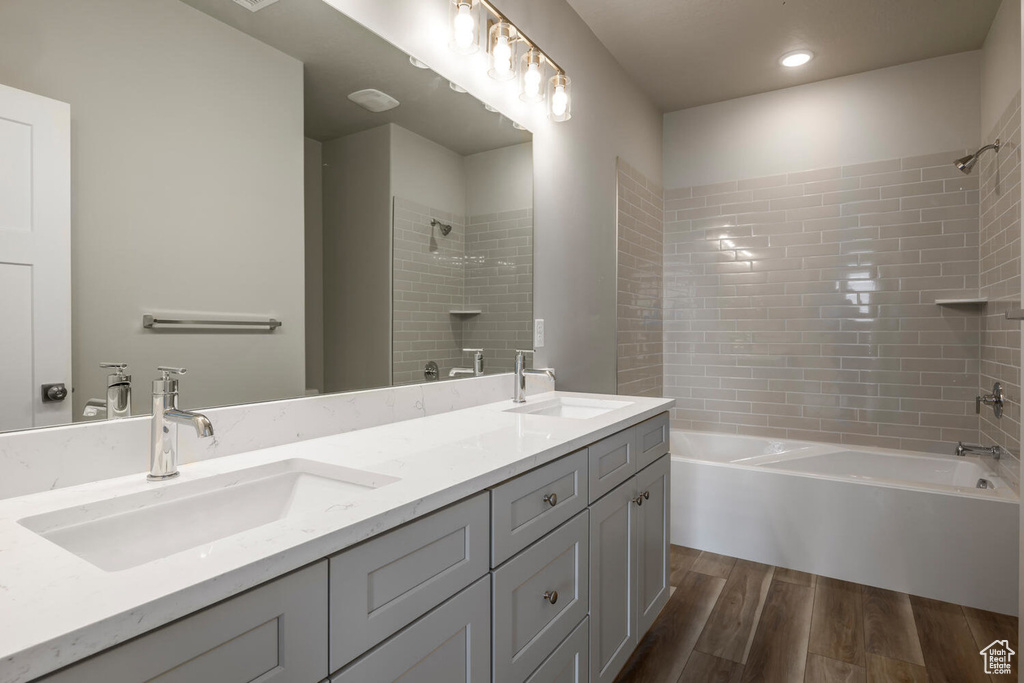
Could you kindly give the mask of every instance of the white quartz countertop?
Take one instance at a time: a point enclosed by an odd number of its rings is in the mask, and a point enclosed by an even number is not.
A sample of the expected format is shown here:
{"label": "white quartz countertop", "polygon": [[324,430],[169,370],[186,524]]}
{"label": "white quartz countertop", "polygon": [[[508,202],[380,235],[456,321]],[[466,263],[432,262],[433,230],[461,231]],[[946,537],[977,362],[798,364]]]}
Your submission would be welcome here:
{"label": "white quartz countertop", "polygon": [[[184,465],[178,478],[162,483],[149,483],[143,473],[0,501],[0,683],[22,683],[51,672],[348,547],[567,454],[672,407],[672,399],[614,397],[559,392],[529,397],[528,404],[556,397],[613,398],[630,404],[585,420],[506,412],[515,406],[508,401]],[[110,499],[294,458],[348,467],[401,479],[306,516],[284,519],[122,571],[102,570],[19,524],[26,517],[69,508],[83,508]],[[139,453],[141,470],[148,454]]]}

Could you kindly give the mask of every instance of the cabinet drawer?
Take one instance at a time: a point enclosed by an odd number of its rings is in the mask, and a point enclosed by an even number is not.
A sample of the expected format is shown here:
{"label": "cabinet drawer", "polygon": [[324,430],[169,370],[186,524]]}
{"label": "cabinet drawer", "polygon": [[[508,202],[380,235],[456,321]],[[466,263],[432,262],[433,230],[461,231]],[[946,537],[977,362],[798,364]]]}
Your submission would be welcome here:
{"label": "cabinet drawer", "polygon": [[534,470],[493,489],[491,493],[492,545],[492,566],[496,567],[585,508],[588,502],[587,453],[585,449]]}
{"label": "cabinet drawer", "polygon": [[220,683],[314,683],[325,678],[327,666],[327,561],[322,561],[223,602],[72,666],[44,679],[48,683],[192,683],[198,681],[216,681]]}
{"label": "cabinet drawer", "polygon": [[635,474],[637,470],[635,428],[630,428],[606,438],[588,447],[589,459],[589,502],[592,503]]}
{"label": "cabinet drawer", "polygon": [[336,671],[488,572],[489,503],[487,493],[483,493],[347,550],[330,559],[330,668]]}
{"label": "cabinet drawer", "polygon": [[[493,593],[494,683],[522,683],[581,621],[589,611],[589,575],[588,558],[589,536],[589,513],[584,511],[493,572]],[[544,594],[558,592],[550,601]]]}
{"label": "cabinet drawer", "polygon": [[490,673],[490,587],[488,578],[484,578],[394,636],[331,678],[331,683],[390,683],[398,681],[432,683],[487,683]]}
{"label": "cabinet drawer", "polygon": [[641,470],[669,452],[670,434],[669,414],[666,412],[643,422],[635,427],[637,462],[637,471]]}
{"label": "cabinet drawer", "polygon": [[525,683],[589,683],[589,616],[580,624]]}

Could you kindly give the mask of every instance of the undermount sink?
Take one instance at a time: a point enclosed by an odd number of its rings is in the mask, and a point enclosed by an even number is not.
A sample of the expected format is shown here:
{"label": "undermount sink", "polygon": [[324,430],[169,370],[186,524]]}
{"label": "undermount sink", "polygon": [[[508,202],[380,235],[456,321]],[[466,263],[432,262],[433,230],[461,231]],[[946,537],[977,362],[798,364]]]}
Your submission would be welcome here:
{"label": "undermount sink", "polygon": [[558,397],[549,400],[526,404],[521,407],[510,409],[505,412],[575,419],[587,419],[599,416],[620,408],[631,406],[632,402],[572,397]]}
{"label": "undermount sink", "polygon": [[134,567],[190,549],[196,549],[196,558],[201,559],[213,552],[212,542],[284,519],[326,512],[334,508],[346,506],[355,496],[400,480],[394,477],[302,459],[291,459],[191,481],[163,485],[151,490],[20,519],[19,524],[101,569],[112,572]]}

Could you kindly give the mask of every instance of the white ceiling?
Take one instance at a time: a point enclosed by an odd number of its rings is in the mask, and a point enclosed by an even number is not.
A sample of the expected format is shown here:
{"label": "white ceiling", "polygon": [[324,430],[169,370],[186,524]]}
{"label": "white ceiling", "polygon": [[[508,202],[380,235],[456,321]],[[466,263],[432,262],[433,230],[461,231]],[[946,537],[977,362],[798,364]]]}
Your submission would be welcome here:
{"label": "white ceiling", "polygon": [[[667,112],[934,57],[981,48],[1001,1],[995,0],[567,0],[631,76],[662,110]],[[807,48],[817,55],[809,64],[792,70],[779,66],[778,59],[788,51]]]}
{"label": "white ceiling", "polygon": [[[412,67],[405,53],[321,0],[282,0],[254,13],[230,0],[181,0],[187,4],[303,62],[305,86],[305,126],[307,138],[326,141],[393,122],[464,156],[529,141],[533,137],[527,132],[514,129],[508,119],[485,110],[480,102],[470,95],[454,93],[446,81],[433,72]],[[349,93],[374,87],[393,96],[401,103],[398,108],[379,114],[368,112],[347,99]]]}

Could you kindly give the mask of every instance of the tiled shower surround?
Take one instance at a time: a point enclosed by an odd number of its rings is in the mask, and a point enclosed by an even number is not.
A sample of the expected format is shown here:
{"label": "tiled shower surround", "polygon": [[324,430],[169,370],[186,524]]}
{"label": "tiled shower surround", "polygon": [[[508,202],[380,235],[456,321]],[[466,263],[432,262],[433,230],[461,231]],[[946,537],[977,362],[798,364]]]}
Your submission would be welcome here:
{"label": "tiled shower surround", "polygon": [[662,188],[619,158],[617,170],[618,198],[617,347],[617,392],[622,395],[661,397],[664,393],[662,282],[664,222],[664,194]]}
{"label": "tiled shower surround", "polygon": [[934,300],[979,295],[979,175],[963,176],[951,163],[968,150],[951,150],[936,154],[665,191],[665,396],[678,398],[672,421],[675,427],[949,453],[952,441],[979,439],[979,422],[973,408],[980,375],[981,306],[939,306]]}
{"label": "tiled shower surround", "polygon": [[[431,360],[438,364],[443,379],[452,367],[472,367],[472,355],[462,353],[464,348],[484,348],[486,373],[511,370],[514,348],[529,348],[531,341],[533,244],[532,209],[466,218],[396,197],[394,207],[393,310],[393,384],[398,385],[424,382],[424,366]],[[429,224],[435,218],[454,227],[447,237]],[[480,314],[455,316],[451,311],[480,310]]]}
{"label": "tiled shower surround", "polygon": [[[981,353],[980,386],[989,391],[994,381],[1001,381],[1007,398],[1002,418],[997,420],[990,409],[983,409],[980,420],[981,440],[987,444],[999,444],[1018,458],[1021,412],[1020,395],[1020,322],[1005,318],[1006,311],[1019,309],[1021,305],[1020,183],[1021,97],[1019,93],[1006,109],[999,122],[984,140],[986,144],[1000,138],[1003,145],[998,155],[988,152],[981,158],[975,171],[980,177],[980,292],[990,300],[984,307],[981,322]],[[1019,473],[1019,459],[1009,461],[1009,474]]]}

